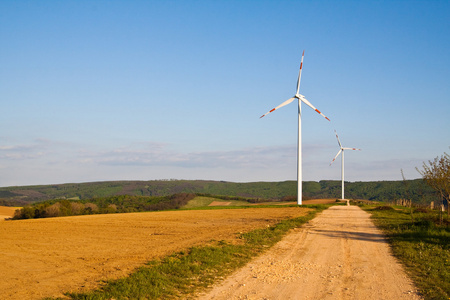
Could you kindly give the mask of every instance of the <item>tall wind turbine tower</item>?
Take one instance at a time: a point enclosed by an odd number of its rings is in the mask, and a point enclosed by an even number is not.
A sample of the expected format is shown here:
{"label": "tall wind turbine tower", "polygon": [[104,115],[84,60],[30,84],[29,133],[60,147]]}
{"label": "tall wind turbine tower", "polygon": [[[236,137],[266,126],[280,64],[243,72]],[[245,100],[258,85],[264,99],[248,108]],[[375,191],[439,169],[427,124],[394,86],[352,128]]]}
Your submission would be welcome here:
{"label": "tall wind turbine tower", "polygon": [[336,136],[340,149],[337,154],[334,158],[330,164],[330,167],[332,164],[341,153],[342,153],[341,158],[341,181],[342,179],[341,188],[341,193],[342,198],[340,199],[344,200],[345,199],[344,186],[344,150],[360,150],[362,149],[354,148],[350,148],[342,147],[342,145],[340,141],[336,131],[335,132]]}
{"label": "tall wind turbine tower", "polygon": [[303,95],[299,94],[300,83],[303,64],[304,54],[305,50],[303,52],[299,72],[297,84],[296,94],[291,98],[282,103],[278,106],[272,109],[265,114],[260,117],[261,118],[278,109],[293,102],[296,98],[298,101],[298,139],[297,150],[298,154],[297,161],[297,175],[298,191],[298,195],[297,199],[298,205],[302,205],[302,158],[301,135],[301,103],[303,102],[325,118],[330,121],[328,118],[312,105]]}

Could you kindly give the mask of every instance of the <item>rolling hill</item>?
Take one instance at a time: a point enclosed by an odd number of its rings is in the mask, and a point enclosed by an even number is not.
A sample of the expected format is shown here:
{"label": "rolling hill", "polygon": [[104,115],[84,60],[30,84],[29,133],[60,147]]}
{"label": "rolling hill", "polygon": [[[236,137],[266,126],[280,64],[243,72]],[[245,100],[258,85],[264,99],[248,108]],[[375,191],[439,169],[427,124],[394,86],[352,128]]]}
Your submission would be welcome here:
{"label": "rolling hill", "polygon": [[[151,181],[114,181],[79,183],[56,184],[50,185],[24,186],[4,187],[0,188],[0,205],[9,206],[23,206],[27,204],[54,199],[87,199],[120,195],[149,196],[166,196],[178,193],[189,193],[244,197],[249,198],[278,199],[295,199],[296,191],[296,181],[270,182],[258,182],[240,183],[220,181],[192,180],[153,180]],[[378,201],[393,201],[399,199],[411,199],[416,203],[426,203],[437,199],[433,190],[420,179],[404,181],[350,182],[346,182],[345,191],[348,199],[364,199]],[[303,191],[305,199],[320,198],[339,198],[341,191],[341,181],[324,181],[317,182],[313,181],[304,182]]]}

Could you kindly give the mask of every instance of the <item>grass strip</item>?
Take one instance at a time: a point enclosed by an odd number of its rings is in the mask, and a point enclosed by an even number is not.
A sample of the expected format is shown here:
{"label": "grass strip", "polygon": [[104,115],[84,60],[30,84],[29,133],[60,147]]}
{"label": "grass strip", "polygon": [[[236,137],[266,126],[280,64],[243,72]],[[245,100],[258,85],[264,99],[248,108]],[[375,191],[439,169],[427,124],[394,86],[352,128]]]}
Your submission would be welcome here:
{"label": "grass strip", "polygon": [[448,222],[440,224],[437,213],[432,211],[416,212],[411,216],[409,208],[397,207],[390,209],[385,206],[363,205],[361,207],[372,215],[372,218],[376,226],[382,230],[386,234],[391,245],[394,256],[402,262],[410,276],[420,290],[425,299],[450,299],[450,227]]}
{"label": "grass strip", "polygon": [[[309,205],[301,206],[313,209],[305,216],[284,220],[270,227],[254,230],[240,235],[241,243],[234,244],[223,241],[219,241],[207,246],[193,247],[187,251],[177,253],[159,260],[155,260],[140,268],[126,278],[108,281],[99,289],[85,293],[68,293],[64,294],[70,299],[82,300],[118,299],[169,299],[188,298],[197,292],[206,288],[247,263],[253,258],[277,243],[290,229],[298,227],[314,218],[316,214],[331,206],[327,205]],[[49,299],[63,299],[61,298],[45,298]]]}

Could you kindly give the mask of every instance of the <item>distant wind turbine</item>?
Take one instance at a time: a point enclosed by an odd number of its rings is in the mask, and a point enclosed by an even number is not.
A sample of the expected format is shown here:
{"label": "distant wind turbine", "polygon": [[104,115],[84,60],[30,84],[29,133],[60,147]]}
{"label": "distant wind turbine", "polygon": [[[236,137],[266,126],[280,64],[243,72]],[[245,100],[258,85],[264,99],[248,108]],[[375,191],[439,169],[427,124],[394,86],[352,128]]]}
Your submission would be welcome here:
{"label": "distant wind turbine", "polygon": [[342,145],[340,141],[337,133],[335,129],[335,132],[336,136],[340,149],[337,154],[334,158],[330,164],[330,167],[332,164],[341,153],[342,153],[341,158],[341,171],[342,189],[342,198],[340,199],[344,200],[345,199],[344,194],[344,150],[360,150],[362,149],[354,148],[350,148],[342,147]]}
{"label": "distant wind turbine", "polygon": [[261,118],[278,109],[293,102],[296,99],[298,99],[298,144],[297,173],[298,191],[298,195],[297,199],[298,201],[298,205],[302,205],[302,159],[301,136],[301,102],[303,102],[325,118],[330,121],[328,118],[312,105],[303,95],[299,94],[300,83],[303,63],[304,53],[306,51],[303,51],[298,77],[296,94],[291,98],[287,100],[260,117]]}

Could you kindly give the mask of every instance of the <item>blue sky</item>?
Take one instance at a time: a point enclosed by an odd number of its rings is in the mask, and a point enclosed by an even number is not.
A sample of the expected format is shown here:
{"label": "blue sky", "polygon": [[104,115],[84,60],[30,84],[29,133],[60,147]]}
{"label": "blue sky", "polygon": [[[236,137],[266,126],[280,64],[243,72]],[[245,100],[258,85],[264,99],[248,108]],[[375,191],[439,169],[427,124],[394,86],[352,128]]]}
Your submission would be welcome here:
{"label": "blue sky", "polygon": [[332,120],[327,121],[308,107],[302,105],[303,180],[340,180],[340,159],[330,166],[331,161],[339,149],[333,132],[336,128],[344,147],[361,147],[362,151],[347,151],[345,158],[346,181],[401,180],[401,168],[408,179],[420,178],[416,170],[423,162],[450,151],[450,57],[450,1],[37,1],[4,1],[0,6],[0,186],[118,180],[188,179],[222,180],[240,182],[296,180],[297,109],[295,102],[261,119],[261,115],[294,95],[302,50],[305,54],[300,93]]}

